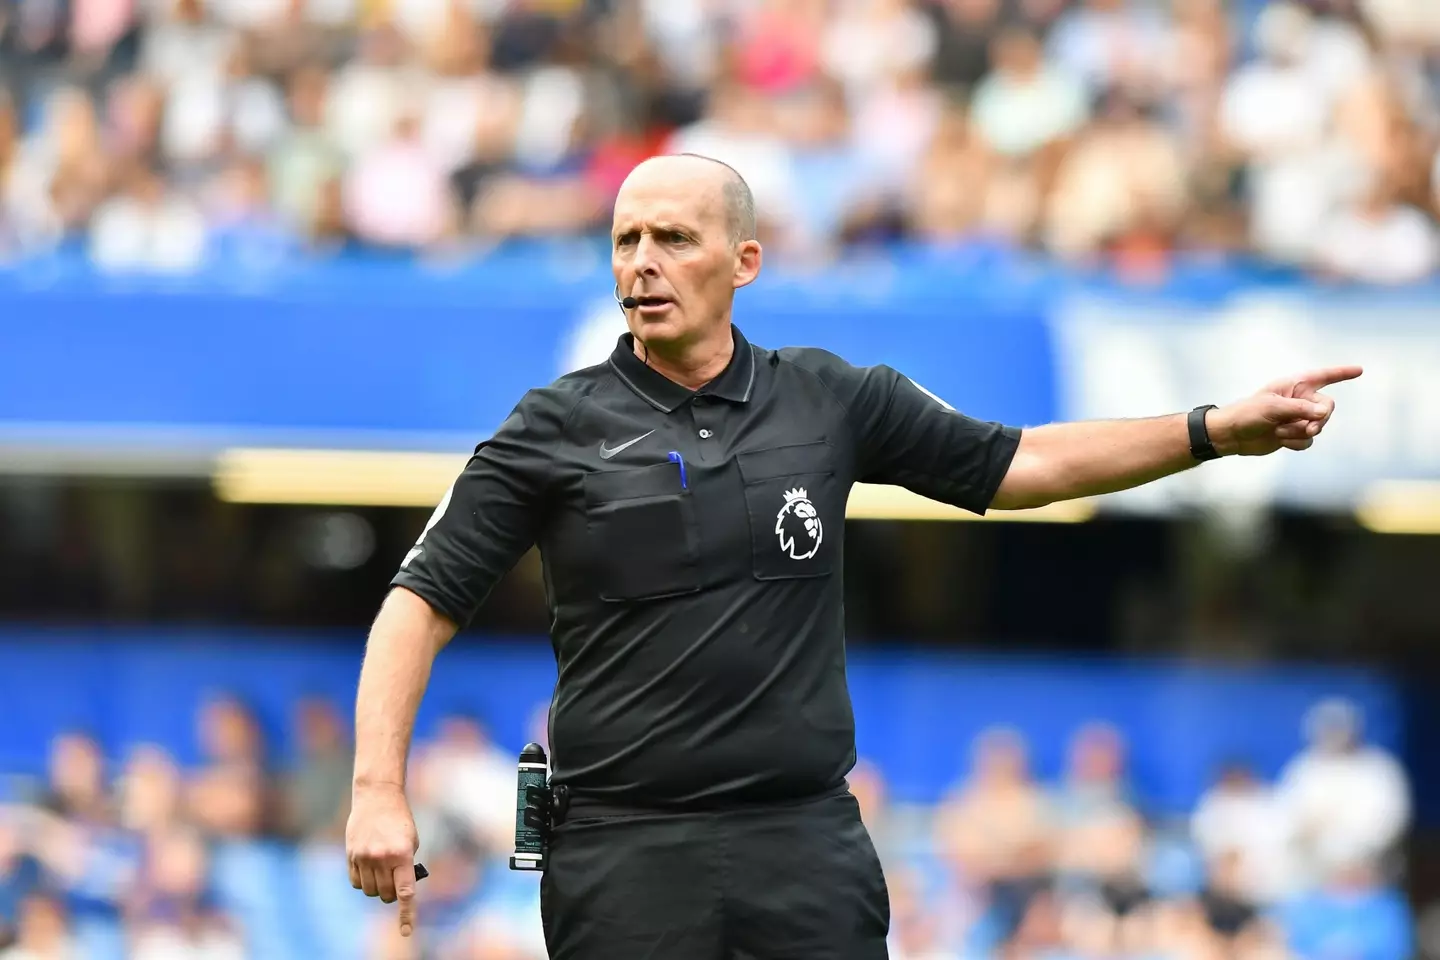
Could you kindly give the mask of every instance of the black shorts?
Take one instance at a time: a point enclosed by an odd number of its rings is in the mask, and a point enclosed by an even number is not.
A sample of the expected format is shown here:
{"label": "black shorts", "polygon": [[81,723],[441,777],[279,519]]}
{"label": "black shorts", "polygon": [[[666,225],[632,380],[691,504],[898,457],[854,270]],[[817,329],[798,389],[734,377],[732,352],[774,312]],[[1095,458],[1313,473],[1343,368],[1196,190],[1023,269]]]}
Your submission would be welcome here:
{"label": "black shorts", "polygon": [[803,803],[718,812],[591,817],[579,810],[554,829],[540,893],[544,932],[551,960],[886,960],[890,905],[880,863],[853,796],[846,792]]}

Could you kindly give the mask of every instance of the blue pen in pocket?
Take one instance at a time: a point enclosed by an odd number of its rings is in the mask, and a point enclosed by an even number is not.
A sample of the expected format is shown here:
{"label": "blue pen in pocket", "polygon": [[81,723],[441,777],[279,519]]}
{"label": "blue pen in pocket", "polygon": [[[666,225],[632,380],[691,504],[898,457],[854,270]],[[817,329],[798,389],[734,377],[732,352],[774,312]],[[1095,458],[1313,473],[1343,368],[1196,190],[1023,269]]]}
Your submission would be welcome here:
{"label": "blue pen in pocket", "polygon": [[678,464],[682,489],[688,489],[688,484],[686,472],[686,467],[682,455],[677,451],[672,451],[668,453],[668,461]]}

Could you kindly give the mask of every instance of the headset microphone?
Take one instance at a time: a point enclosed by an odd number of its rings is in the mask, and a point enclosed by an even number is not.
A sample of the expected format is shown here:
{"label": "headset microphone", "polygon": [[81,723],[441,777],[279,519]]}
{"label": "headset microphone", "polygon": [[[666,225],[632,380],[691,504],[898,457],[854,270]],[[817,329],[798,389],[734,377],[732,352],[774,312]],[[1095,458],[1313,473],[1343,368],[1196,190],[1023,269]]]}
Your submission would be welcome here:
{"label": "headset microphone", "polygon": [[636,297],[630,296],[620,298],[618,284],[617,282],[612,295],[615,300],[623,309],[628,310],[636,308],[639,302]]}

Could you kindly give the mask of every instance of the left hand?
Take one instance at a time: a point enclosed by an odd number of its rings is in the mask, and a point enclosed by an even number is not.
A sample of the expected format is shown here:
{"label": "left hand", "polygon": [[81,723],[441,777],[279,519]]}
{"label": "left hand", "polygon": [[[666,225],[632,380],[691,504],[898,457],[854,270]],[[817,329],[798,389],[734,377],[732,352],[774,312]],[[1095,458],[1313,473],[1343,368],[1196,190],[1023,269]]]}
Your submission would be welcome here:
{"label": "left hand", "polygon": [[1360,366],[1338,366],[1312,371],[1300,376],[1274,381],[1250,397],[1208,412],[1206,422],[1213,445],[1223,455],[1260,456],[1270,454],[1283,447],[1294,450],[1308,449],[1327,423],[1335,408],[1334,399],[1320,391],[1329,385],[1357,378],[1364,372]]}

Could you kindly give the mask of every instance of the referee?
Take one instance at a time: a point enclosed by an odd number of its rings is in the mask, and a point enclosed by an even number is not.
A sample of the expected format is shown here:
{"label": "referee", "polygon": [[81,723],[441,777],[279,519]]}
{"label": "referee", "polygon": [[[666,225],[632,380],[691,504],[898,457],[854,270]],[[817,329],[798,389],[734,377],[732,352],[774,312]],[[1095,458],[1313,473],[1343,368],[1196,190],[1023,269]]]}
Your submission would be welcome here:
{"label": "referee", "polygon": [[763,265],[751,191],[736,171],[712,159],[684,155],[653,158],[631,172],[614,203],[612,267],[629,328],[608,360],[526,393],[492,438],[480,444],[404,560],[372,627],[358,687],[355,771],[346,849],[352,886],[399,906],[401,933],[413,932],[417,835],[404,790],[414,719],[436,655],[532,543],[541,550],[558,676],[550,717],[552,779],[570,798],[554,830],[541,886],[544,933],[552,960],[873,960],[885,957],[890,905],[881,868],[845,779],[856,759],[843,644],[843,526],[848,493],[855,482],[893,484],[974,512],[1031,507],[1131,488],[1226,454],[1255,455],[1309,447],[1335,408],[1322,387],[1361,375],[1358,367],[1337,367],[1277,382],[1238,403],[1156,418],[1019,428],[970,419],[888,366],[859,368],[823,350],[752,345],[732,322],[734,291],[757,278]]}

